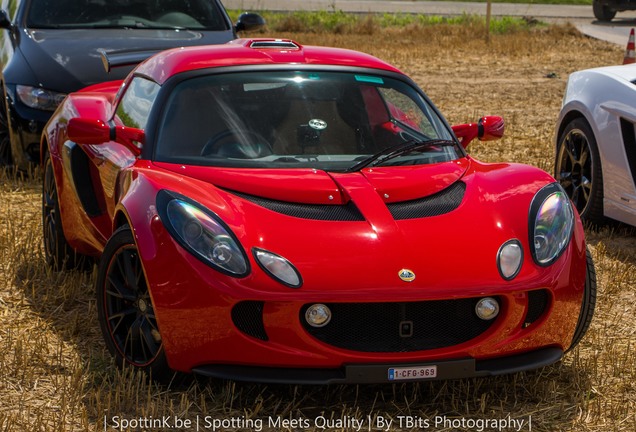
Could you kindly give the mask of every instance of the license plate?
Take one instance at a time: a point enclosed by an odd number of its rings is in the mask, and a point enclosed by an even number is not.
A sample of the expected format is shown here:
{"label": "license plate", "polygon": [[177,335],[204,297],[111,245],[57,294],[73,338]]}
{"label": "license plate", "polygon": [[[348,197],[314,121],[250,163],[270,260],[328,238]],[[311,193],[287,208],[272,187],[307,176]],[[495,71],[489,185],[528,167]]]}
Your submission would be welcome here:
{"label": "license plate", "polygon": [[390,381],[405,380],[410,380],[429,379],[437,377],[437,365],[428,365],[426,366],[416,366],[393,368],[388,368],[388,378]]}

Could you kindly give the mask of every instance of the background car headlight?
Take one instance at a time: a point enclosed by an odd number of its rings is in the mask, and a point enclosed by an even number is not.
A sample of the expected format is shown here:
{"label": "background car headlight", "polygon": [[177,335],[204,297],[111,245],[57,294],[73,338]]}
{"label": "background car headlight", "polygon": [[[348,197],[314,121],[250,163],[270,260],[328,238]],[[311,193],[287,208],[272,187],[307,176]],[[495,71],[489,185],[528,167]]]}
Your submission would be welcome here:
{"label": "background car headlight", "polygon": [[251,249],[257,262],[263,270],[276,280],[292,288],[299,288],[302,284],[302,280],[297,270],[287,259],[268,251],[262,249],[255,248]]}
{"label": "background car headlight", "polygon": [[42,88],[22,85],[17,85],[16,90],[19,100],[26,105],[31,108],[49,111],[54,111],[67,95]]}
{"label": "background car headlight", "polygon": [[160,191],[157,197],[157,207],[161,220],[166,228],[179,244],[200,260],[217,270],[228,275],[238,277],[246,276],[249,272],[249,265],[247,257],[238,240],[227,225],[221,221],[219,217],[209,210],[197,203],[183,196],[166,191]]}
{"label": "background car headlight", "polygon": [[500,274],[505,280],[511,280],[519,273],[523,260],[523,250],[520,242],[515,238],[504,243],[500,248],[497,255],[497,263]]}
{"label": "background car headlight", "polygon": [[548,266],[558,259],[569,243],[572,235],[574,223],[574,213],[569,199],[566,193],[558,183],[552,183],[541,189],[534,197],[530,207],[529,224],[530,244],[534,261],[541,266]]}

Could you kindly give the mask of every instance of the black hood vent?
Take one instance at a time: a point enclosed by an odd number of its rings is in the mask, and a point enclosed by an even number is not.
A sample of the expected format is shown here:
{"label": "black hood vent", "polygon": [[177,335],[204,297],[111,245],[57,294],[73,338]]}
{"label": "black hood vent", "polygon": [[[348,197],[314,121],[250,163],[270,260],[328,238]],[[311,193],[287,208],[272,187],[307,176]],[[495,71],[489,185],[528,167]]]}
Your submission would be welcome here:
{"label": "black hood vent", "polygon": [[401,220],[421,218],[436,216],[448,213],[456,209],[461,203],[463,199],[466,187],[465,183],[458,181],[449,187],[437,193],[427,197],[408,201],[387,204],[388,209],[396,220]]}
{"label": "black hood vent", "polygon": [[264,198],[229,190],[226,191],[253,203],[278,213],[298,218],[314,220],[329,221],[338,221],[349,222],[366,220],[352,201],[344,205],[331,205],[313,204],[295,203]]}

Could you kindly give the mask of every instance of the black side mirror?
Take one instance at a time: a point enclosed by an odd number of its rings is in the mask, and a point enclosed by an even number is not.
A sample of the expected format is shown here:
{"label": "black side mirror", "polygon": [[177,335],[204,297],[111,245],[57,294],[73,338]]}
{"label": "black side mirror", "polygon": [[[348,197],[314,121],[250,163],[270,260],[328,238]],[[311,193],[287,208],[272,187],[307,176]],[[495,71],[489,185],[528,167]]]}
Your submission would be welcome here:
{"label": "black side mirror", "polygon": [[246,32],[258,30],[264,27],[266,23],[263,17],[258,14],[245,12],[240,15],[235,25],[235,29],[237,32],[246,31]]}
{"label": "black side mirror", "polygon": [[0,10],[0,28],[7,29],[11,29],[12,25],[7,13],[5,10]]}

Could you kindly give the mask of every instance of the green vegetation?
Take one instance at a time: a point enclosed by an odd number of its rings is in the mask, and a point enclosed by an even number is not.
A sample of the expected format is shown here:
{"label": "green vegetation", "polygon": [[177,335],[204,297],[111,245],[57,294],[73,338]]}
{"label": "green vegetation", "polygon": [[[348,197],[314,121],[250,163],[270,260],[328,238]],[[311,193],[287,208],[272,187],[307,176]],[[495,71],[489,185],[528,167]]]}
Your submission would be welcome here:
{"label": "green vegetation", "polygon": [[[289,32],[355,34],[372,34],[377,30],[392,27],[429,26],[442,24],[474,26],[485,25],[485,17],[465,14],[459,16],[447,17],[432,15],[383,13],[385,14],[359,14],[349,13],[338,11],[298,11],[289,13],[281,12],[258,11],[267,21],[267,32]],[[537,24],[536,20],[513,17],[492,17],[490,24],[490,32],[500,34],[504,34],[526,29]],[[240,11],[230,10],[229,14],[234,23],[238,17]]]}

